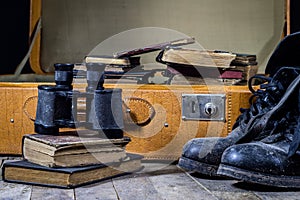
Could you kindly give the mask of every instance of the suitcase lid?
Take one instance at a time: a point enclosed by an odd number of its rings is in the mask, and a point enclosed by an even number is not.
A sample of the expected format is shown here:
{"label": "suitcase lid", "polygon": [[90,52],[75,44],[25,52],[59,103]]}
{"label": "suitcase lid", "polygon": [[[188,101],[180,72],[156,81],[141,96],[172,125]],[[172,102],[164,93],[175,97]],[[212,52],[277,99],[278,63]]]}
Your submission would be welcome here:
{"label": "suitcase lid", "polygon": [[[141,27],[162,27],[162,35],[145,44],[150,44],[178,39],[178,35],[195,37],[201,48],[212,49],[231,50],[235,52],[257,54],[260,72],[265,62],[281,38],[284,21],[284,0],[279,1],[275,0],[271,1],[271,5],[262,5],[262,1],[248,1],[230,0],[230,2],[205,0],[201,1],[172,1],[164,0],[140,1],[136,0],[124,1],[88,0],[90,1],[76,0],[31,0],[31,9],[30,30],[32,35],[39,19],[42,18],[42,29],[37,35],[31,54],[30,61],[31,67],[36,74],[46,74],[54,71],[53,64],[59,62],[70,62],[75,63],[83,61],[84,57],[97,48],[98,44],[119,33]],[[141,41],[145,36],[135,37]],[[176,33],[170,37],[168,33]]]}

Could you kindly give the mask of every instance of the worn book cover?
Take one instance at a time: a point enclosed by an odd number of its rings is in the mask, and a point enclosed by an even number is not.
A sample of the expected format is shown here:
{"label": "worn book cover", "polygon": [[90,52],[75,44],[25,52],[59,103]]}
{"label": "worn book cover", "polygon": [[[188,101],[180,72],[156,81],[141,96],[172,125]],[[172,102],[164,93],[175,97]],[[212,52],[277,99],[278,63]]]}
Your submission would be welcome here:
{"label": "worn book cover", "polygon": [[12,162],[5,162],[3,165],[3,180],[9,182],[45,186],[51,187],[68,188],[73,188],[84,185],[96,182],[110,178],[134,172],[142,169],[141,160],[142,156],[135,154],[127,154],[127,156],[124,160],[114,163],[100,164],[78,167],[63,167],[55,168],[47,167],[35,164],[24,160]]}
{"label": "worn book cover", "polygon": [[24,159],[37,164],[50,167],[66,167],[79,166],[103,163],[116,162],[126,157],[125,146],[130,142],[130,138],[126,137],[119,139],[105,139],[93,136],[80,136],[73,132],[67,132],[57,136],[38,134],[32,134],[24,135],[23,140],[22,147],[23,155]]}
{"label": "worn book cover", "polygon": [[177,64],[191,66],[212,67],[214,67],[229,68],[231,63],[236,57],[236,55],[228,52],[218,51],[210,51],[194,49],[178,48],[169,48],[164,50],[158,55],[157,60],[159,62],[167,64],[169,63],[172,64],[172,63]]}

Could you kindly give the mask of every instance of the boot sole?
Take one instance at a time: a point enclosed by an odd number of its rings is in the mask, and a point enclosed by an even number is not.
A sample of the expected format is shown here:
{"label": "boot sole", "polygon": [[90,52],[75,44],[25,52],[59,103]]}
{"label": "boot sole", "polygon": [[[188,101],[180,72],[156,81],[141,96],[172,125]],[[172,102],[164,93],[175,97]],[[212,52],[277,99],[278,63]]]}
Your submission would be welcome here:
{"label": "boot sole", "polygon": [[220,164],[218,169],[217,174],[229,177],[247,182],[276,187],[289,188],[300,188],[300,176],[291,176],[275,175],[257,172],[247,170],[227,165],[221,164]]}
{"label": "boot sole", "polygon": [[179,159],[178,166],[181,168],[185,170],[190,171],[196,172],[200,174],[202,174],[213,177],[221,177],[221,176],[217,174],[218,167],[217,165],[213,165],[201,162],[186,158],[187,157],[182,157]]}

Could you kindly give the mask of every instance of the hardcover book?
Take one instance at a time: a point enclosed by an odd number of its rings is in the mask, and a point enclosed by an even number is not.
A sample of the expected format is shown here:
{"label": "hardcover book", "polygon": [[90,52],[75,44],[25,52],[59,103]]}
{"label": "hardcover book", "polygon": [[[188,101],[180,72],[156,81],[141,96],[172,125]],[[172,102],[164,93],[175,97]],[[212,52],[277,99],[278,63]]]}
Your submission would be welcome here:
{"label": "hardcover book", "polygon": [[171,48],[163,50],[158,56],[157,59],[159,62],[168,64],[168,63],[172,64],[188,65],[204,67],[215,67],[228,68],[230,67],[230,63],[236,58],[236,55],[228,52],[218,51],[208,51],[192,49],[178,48]]}
{"label": "hardcover book", "polygon": [[86,166],[76,167],[61,167],[55,168],[47,167],[35,164],[24,160],[12,162],[5,162],[3,165],[3,180],[9,182],[27,184],[45,186],[51,187],[68,188],[73,188],[84,185],[96,182],[114,177],[119,176],[137,171],[142,169],[141,160],[142,156],[135,154],[127,154],[126,158],[121,161],[115,163],[99,164]]}
{"label": "hardcover book", "polygon": [[36,134],[30,134],[24,135],[23,140],[22,149],[23,147],[23,155],[24,159],[37,164],[49,167],[66,167],[79,166],[103,163],[118,162],[126,157],[125,146],[130,142],[130,138],[126,137],[119,139],[105,139],[93,136],[80,137],[74,132],[63,133],[59,136]]}
{"label": "hardcover book", "polygon": [[121,59],[122,58],[117,58],[106,56],[95,55],[85,56],[85,63],[98,63],[112,65],[130,65],[130,63],[129,59],[125,58]]}

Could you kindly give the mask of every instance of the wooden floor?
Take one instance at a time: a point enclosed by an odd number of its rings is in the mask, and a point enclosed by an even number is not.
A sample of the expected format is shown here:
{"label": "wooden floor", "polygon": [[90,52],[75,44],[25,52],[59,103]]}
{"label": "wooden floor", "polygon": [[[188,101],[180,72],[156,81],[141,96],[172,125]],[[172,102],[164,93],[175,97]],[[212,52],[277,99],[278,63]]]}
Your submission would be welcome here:
{"label": "wooden floor", "polygon": [[[262,200],[279,200],[283,199],[294,200],[300,200],[300,191],[283,190],[247,184],[233,180],[214,180],[188,173],[183,171],[174,164],[148,163],[143,163],[146,169],[143,173],[139,173],[127,175],[86,186],[73,189],[60,189],[8,183],[0,180],[0,200],[18,200],[41,199],[45,200],[50,199],[58,200],[65,199],[81,199],[86,200],[95,199],[116,200],[120,199],[123,200],[146,200],[150,199],[157,200],[179,199],[215,200],[219,199],[226,200],[241,199]],[[11,157],[1,157],[0,163],[7,159],[20,159]]]}

